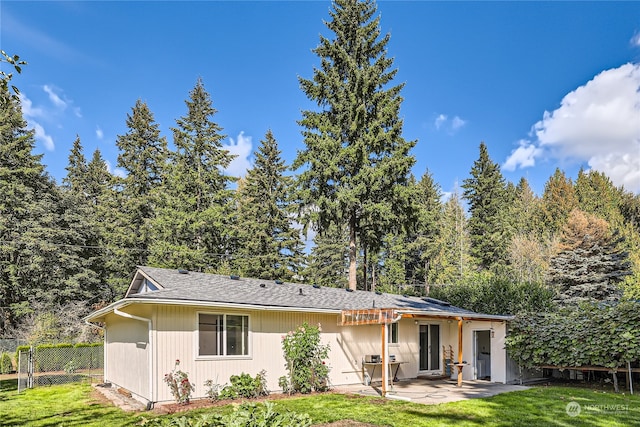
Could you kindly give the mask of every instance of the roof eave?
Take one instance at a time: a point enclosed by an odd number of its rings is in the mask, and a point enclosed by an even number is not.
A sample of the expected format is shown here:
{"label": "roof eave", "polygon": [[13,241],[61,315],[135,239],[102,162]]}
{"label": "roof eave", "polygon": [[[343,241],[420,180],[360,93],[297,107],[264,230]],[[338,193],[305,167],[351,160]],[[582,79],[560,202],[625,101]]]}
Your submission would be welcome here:
{"label": "roof eave", "polygon": [[306,312],[326,314],[340,314],[342,310],[305,307],[275,306],[252,304],[232,303],[212,301],[171,299],[163,298],[124,298],[109,305],[91,314],[84,319],[90,322],[98,320],[111,312],[116,308],[121,308],[133,304],[176,305],[198,307],[232,308],[236,309],[272,311]]}

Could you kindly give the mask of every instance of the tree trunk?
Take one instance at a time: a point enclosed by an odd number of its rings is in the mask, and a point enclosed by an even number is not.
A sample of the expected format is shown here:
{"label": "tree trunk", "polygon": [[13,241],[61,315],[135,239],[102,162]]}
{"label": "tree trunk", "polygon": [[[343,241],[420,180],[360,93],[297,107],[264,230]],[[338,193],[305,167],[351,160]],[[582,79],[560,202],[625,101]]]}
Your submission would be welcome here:
{"label": "tree trunk", "polygon": [[350,290],[356,290],[357,285],[356,254],[357,256],[356,239],[356,220],[355,209],[351,214],[349,224],[349,270],[348,285]]}
{"label": "tree trunk", "polygon": [[617,374],[614,370],[612,373],[613,379],[614,390],[617,394],[619,391],[619,387],[618,383]]}

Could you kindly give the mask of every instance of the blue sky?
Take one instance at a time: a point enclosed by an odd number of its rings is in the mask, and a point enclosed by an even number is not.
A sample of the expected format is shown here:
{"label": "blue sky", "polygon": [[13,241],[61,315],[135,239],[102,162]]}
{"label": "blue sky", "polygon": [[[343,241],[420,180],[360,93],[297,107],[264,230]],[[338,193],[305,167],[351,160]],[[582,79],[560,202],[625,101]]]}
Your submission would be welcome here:
{"label": "blue sky", "polygon": [[[538,194],[557,166],[574,178],[579,168],[603,170],[618,185],[640,194],[640,2],[482,2],[378,1],[382,32],[392,35],[387,51],[398,71],[395,83],[404,82],[402,113],[405,139],[416,140],[414,173],[419,179],[428,167],[445,192],[451,192],[468,176],[482,140],[487,144],[491,158],[500,164],[506,179],[515,183],[524,175]],[[272,130],[289,165],[303,145],[298,121],[303,109],[314,108],[299,88],[298,76],[309,78],[320,60],[310,50],[318,45],[319,35],[332,36],[322,22],[329,18],[330,1],[192,2],[115,1],[107,2],[38,2],[3,0],[0,4],[0,48],[29,62],[14,82],[22,90],[24,115],[37,134],[36,153],[43,153],[48,172],[60,182],[65,173],[69,151],[76,134],[80,136],[88,159],[97,147],[117,174],[116,136],[126,133],[125,119],[138,98],[146,101],[168,142],[176,119],[186,113],[184,101],[200,76],[218,111],[214,118],[228,136],[224,142],[238,157],[228,172],[240,176],[251,164],[252,154],[268,129]]]}

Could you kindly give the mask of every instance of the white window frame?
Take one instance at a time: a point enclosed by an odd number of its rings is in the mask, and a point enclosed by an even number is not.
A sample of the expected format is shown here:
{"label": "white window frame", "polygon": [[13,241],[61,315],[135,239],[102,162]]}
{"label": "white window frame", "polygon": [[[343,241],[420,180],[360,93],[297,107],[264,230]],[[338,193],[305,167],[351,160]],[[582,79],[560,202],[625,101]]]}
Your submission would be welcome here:
{"label": "white window frame", "polygon": [[[194,352],[196,360],[247,360],[252,359],[252,344],[251,319],[250,315],[244,313],[240,313],[213,311],[196,311],[195,321],[194,344],[195,349]],[[223,355],[200,355],[200,315],[206,315],[223,316],[223,323],[224,325],[222,342],[223,344]],[[227,349],[227,316],[239,316],[247,318],[247,332],[245,345],[247,354],[235,355],[226,355]]]}
{"label": "white window frame", "polygon": [[[390,346],[399,346],[400,344],[399,330],[400,330],[399,326],[399,322],[393,322],[395,323],[391,323],[387,324],[387,341]],[[396,337],[395,343],[393,340],[393,328],[397,329],[396,330],[395,339]]]}

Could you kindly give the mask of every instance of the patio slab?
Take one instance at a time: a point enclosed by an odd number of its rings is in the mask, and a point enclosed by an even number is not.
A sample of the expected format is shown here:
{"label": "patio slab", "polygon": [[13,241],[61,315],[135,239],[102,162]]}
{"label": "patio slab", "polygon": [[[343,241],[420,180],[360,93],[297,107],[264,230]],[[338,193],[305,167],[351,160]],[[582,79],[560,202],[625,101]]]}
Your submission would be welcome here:
{"label": "patio slab", "polygon": [[[424,380],[416,379],[400,381],[393,384],[393,388],[387,391],[387,398],[411,401],[415,403],[430,404],[436,404],[464,400],[474,398],[483,398],[507,392],[526,390],[527,386],[492,383],[485,381],[465,381],[461,387],[457,387],[457,382],[449,380]],[[355,393],[370,396],[381,396],[381,390],[379,383],[372,386],[356,385],[337,387],[340,391]]]}

